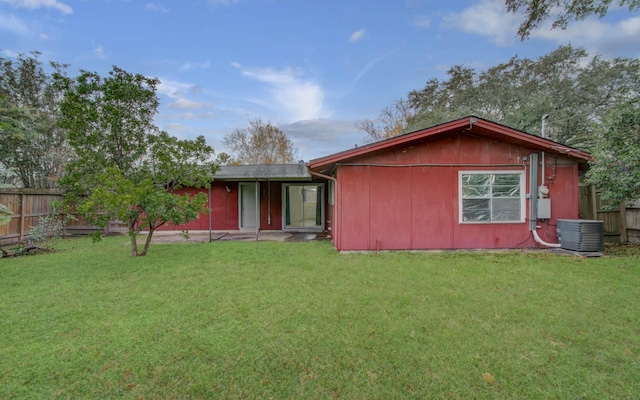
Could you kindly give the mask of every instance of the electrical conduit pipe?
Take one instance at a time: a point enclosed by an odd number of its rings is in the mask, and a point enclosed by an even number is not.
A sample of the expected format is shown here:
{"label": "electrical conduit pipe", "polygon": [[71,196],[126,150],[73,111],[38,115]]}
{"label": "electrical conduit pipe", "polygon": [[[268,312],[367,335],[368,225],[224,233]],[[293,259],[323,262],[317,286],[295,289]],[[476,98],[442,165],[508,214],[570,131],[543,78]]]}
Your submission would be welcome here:
{"label": "electrical conduit pipe", "polygon": [[538,234],[537,229],[532,230],[532,231],[534,239],[537,243],[547,247],[554,248],[560,248],[561,246],[560,244],[544,242],[546,241],[542,240]]}

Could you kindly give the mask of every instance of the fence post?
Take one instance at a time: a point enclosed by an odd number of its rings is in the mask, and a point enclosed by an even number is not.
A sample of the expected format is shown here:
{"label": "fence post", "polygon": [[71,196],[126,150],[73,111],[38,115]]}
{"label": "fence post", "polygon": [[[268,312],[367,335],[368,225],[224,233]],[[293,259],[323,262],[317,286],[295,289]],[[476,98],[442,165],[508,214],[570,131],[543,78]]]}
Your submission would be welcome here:
{"label": "fence post", "polygon": [[24,231],[25,233],[24,225],[25,221],[24,210],[25,195],[24,190],[22,190],[20,196],[20,208],[19,229],[19,240],[22,241],[24,237]]}
{"label": "fence post", "polygon": [[619,212],[620,218],[620,232],[621,230],[620,239],[620,243],[623,244],[627,243],[627,234],[626,213],[626,202],[621,202],[620,205],[620,214]]}

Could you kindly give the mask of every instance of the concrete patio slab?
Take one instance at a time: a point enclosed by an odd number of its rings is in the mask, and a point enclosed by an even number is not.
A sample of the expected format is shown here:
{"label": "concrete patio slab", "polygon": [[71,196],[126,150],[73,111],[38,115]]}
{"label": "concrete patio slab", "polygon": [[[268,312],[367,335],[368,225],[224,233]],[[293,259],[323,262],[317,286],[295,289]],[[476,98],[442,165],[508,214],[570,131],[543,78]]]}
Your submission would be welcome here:
{"label": "concrete patio slab", "polygon": [[211,231],[211,235],[209,231],[189,231],[187,236],[178,231],[160,231],[153,234],[152,243],[182,243],[186,242],[199,243],[205,243],[211,241],[267,241],[290,242],[303,242],[317,240],[319,234],[313,233],[288,232],[278,231],[262,231],[258,233],[256,239],[256,232],[242,231]]}

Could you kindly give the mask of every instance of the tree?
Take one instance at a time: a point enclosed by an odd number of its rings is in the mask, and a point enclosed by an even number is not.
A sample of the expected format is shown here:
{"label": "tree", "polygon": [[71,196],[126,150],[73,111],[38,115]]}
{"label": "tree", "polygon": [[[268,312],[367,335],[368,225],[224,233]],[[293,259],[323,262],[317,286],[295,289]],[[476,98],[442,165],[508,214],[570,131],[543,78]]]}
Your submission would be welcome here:
{"label": "tree", "polygon": [[414,111],[408,101],[404,99],[399,99],[391,105],[386,107],[381,110],[378,120],[378,124],[374,121],[366,119],[356,126],[357,128],[366,132],[367,136],[367,141],[374,142],[396,136],[406,132],[409,120],[414,116]]}
{"label": "tree", "polygon": [[[525,13],[525,20],[520,26],[518,30],[518,34],[522,40],[528,38],[532,30],[539,28],[542,23],[550,18],[550,15],[560,10],[551,28],[557,28],[566,29],[570,20],[583,20],[592,15],[597,15],[601,18],[607,14],[612,4],[612,0],[538,0],[534,1],[528,0],[504,0],[508,11],[514,13],[524,9]],[[615,3],[620,7],[626,6],[629,11],[640,9],[640,0],[619,0]]]}
{"label": "tree", "polygon": [[532,134],[541,135],[541,120],[544,115],[548,115],[545,134],[553,140],[575,147],[588,150],[592,144],[594,121],[599,121],[608,110],[639,92],[640,61],[636,59],[620,58],[606,60],[596,56],[590,58],[584,49],[562,46],[548,54],[537,59],[513,57],[510,61],[479,72],[469,67],[455,66],[448,71],[449,79],[442,81],[435,79],[429,80],[423,89],[409,92],[408,99],[416,114],[410,119],[409,128],[413,130],[434,125],[471,114],[486,118]]}
{"label": "tree", "polygon": [[232,163],[232,159],[230,155],[224,152],[220,152],[222,153],[218,153],[216,157],[216,164],[221,165],[228,165],[231,161]]}
{"label": "tree", "polygon": [[57,180],[66,164],[73,158],[73,152],[68,144],[66,132],[58,126],[60,91],[54,84],[53,74],[63,75],[67,65],[53,62],[49,65],[54,74],[45,73],[38,52],[32,52],[30,56],[20,54],[15,62],[0,57],[0,159],[2,180],[15,185],[30,188],[48,188],[58,186]]}
{"label": "tree", "polygon": [[250,119],[249,126],[244,128],[235,130],[223,139],[223,143],[231,152],[232,160],[228,160],[230,164],[240,165],[257,164],[285,164],[295,162],[297,151],[292,142],[284,132],[267,122],[265,125],[260,118],[251,120]]}
{"label": "tree", "polygon": [[[165,224],[182,224],[196,219],[206,204],[206,197],[202,192],[195,196],[180,195],[174,191],[182,187],[208,187],[217,166],[212,160],[214,152],[201,135],[195,140],[181,140],[159,131],[152,121],[159,103],[156,92],[159,81],[114,67],[105,79],[96,73],[84,71],[74,80],[57,75],[58,83],[64,90],[61,125],[68,130],[70,143],[79,157],[69,164],[61,183],[66,190],[65,201],[74,206],[91,223],[103,229],[113,218],[126,222],[131,240],[132,256],[143,256],[147,253],[154,231]],[[147,230],[148,234],[143,250],[139,252],[136,237],[141,230]]]}
{"label": "tree", "polygon": [[610,200],[612,204],[633,200],[640,199],[640,101],[636,99],[620,105],[610,111],[602,123],[598,127],[596,133],[596,143],[593,149],[592,154],[594,159],[586,176],[588,183],[593,184],[600,189],[602,198]]}

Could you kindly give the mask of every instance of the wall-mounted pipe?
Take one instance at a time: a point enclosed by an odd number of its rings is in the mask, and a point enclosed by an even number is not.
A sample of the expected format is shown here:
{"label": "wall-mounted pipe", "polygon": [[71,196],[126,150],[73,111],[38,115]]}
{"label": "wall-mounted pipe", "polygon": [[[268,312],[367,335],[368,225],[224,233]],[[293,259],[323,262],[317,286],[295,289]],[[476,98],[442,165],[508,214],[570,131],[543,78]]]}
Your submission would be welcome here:
{"label": "wall-mounted pipe", "polygon": [[561,246],[561,244],[549,243],[541,239],[537,232],[537,230],[533,230],[532,232],[533,234],[534,240],[538,243],[544,246],[552,248],[560,248]]}

